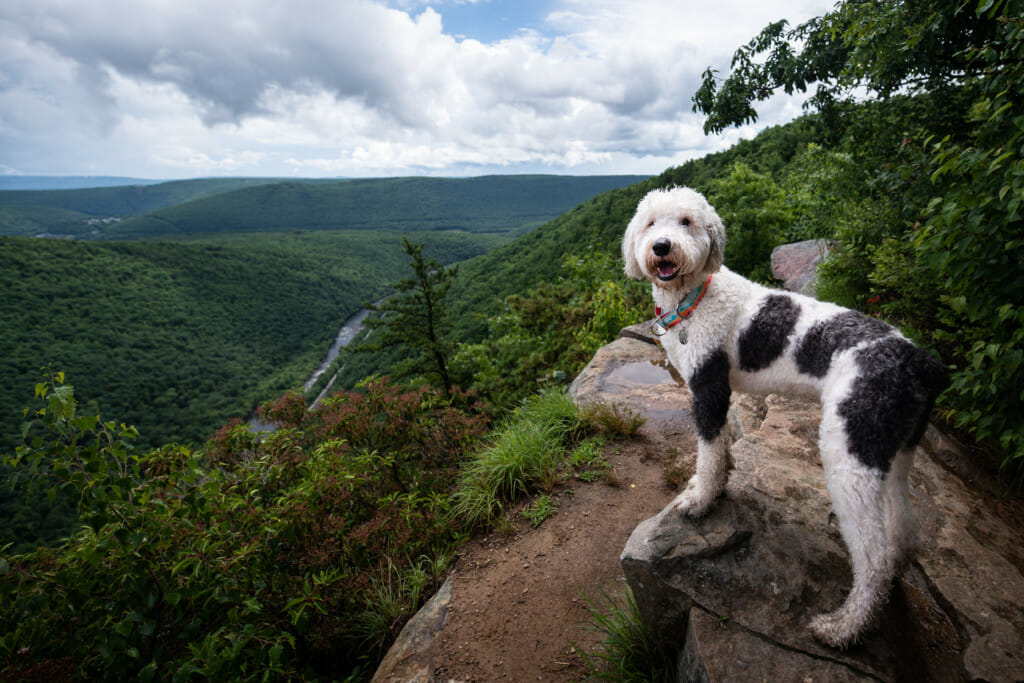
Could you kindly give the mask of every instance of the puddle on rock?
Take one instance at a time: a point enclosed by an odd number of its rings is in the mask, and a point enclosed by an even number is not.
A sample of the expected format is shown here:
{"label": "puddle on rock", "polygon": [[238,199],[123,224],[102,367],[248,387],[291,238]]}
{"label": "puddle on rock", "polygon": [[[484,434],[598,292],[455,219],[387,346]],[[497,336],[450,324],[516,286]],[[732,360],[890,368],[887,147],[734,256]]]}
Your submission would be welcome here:
{"label": "puddle on rock", "polygon": [[674,383],[683,384],[676,370],[666,362],[640,361],[623,364],[611,372],[606,376],[606,381],[617,384],[645,384],[649,385]]}

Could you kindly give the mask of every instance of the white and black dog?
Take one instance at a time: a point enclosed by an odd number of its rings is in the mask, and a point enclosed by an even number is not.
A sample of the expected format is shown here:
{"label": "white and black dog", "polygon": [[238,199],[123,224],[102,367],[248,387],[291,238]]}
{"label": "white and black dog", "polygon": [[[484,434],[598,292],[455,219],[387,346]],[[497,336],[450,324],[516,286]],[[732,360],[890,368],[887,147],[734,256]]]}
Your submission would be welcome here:
{"label": "white and black dog", "polygon": [[626,275],[651,281],[657,316],[654,326],[669,359],[690,387],[698,436],[697,472],[668,508],[696,517],[704,513],[724,488],[732,465],[726,426],[731,391],[818,397],[822,406],[819,445],[827,486],[843,538],[851,556],[854,581],[850,594],[839,610],[815,617],[809,625],[815,637],[831,646],[844,648],[859,638],[879,606],[887,599],[891,583],[916,546],[916,529],[906,483],[914,448],[924,431],[936,397],[948,384],[948,371],[934,356],[914,346],[893,327],[863,314],[798,294],[769,289],[737,275],[722,265],[726,231],[719,216],[702,195],[688,188],[657,189],[642,198],[622,240]]}

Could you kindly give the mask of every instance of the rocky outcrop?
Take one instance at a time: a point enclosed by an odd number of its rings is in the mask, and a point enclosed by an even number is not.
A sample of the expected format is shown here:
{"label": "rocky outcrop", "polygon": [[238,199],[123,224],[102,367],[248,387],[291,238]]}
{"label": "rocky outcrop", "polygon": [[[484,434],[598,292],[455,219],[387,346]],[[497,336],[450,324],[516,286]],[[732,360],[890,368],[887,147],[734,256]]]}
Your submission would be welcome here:
{"label": "rocky outcrop", "polygon": [[427,683],[434,680],[434,663],[436,647],[436,637],[443,629],[447,620],[448,612],[452,597],[452,579],[450,575],[439,590],[416,614],[405,626],[379,666],[370,683]]}
{"label": "rocky outcrop", "polygon": [[[756,680],[862,680],[1011,681],[1024,679],[1024,539],[1004,517],[1021,511],[966,485],[950,466],[965,460],[954,443],[931,428],[917,454],[910,485],[923,540],[919,556],[899,580],[876,628],[858,645],[843,653],[816,643],[805,626],[812,615],[839,607],[851,583],[848,559],[831,511],[817,452],[818,407],[814,404],[776,397],[758,398],[736,395],[730,413],[735,467],[726,491],[707,516],[698,521],[662,513],[639,524],[624,548],[620,561],[645,620],[666,645],[680,649],[681,680],[709,681]],[[680,432],[692,431],[688,395],[683,385],[666,392],[663,384],[669,371],[660,348],[644,342],[645,328],[637,327],[601,350],[573,385],[578,402],[613,401],[636,406]]]}
{"label": "rocky outcrop", "polygon": [[770,262],[772,275],[782,281],[783,287],[789,290],[813,296],[816,282],[816,268],[827,256],[833,245],[832,241],[821,239],[813,239],[779,246],[773,249]]}

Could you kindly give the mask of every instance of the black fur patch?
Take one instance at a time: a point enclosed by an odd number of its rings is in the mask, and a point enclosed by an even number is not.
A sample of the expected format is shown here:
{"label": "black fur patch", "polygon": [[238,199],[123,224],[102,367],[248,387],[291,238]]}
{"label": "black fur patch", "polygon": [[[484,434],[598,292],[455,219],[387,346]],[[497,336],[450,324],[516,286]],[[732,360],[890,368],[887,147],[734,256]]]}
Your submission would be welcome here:
{"label": "black fur patch", "polygon": [[922,436],[935,398],[949,384],[948,371],[934,356],[897,337],[891,337],[866,346],[855,355],[860,374],[852,385],[850,395],[838,405],[838,413],[844,420],[849,449],[863,464],[888,472],[893,458],[901,448],[915,446]]}
{"label": "black fur patch", "polygon": [[730,366],[728,356],[723,349],[718,349],[708,356],[689,379],[689,387],[693,396],[693,413],[699,435],[704,441],[711,442],[717,437],[726,423],[730,397],[729,372]]}
{"label": "black fur patch", "polygon": [[846,311],[826,320],[814,324],[801,339],[795,354],[795,361],[800,372],[819,378],[825,376],[829,369],[832,357],[838,352],[869,340],[879,338],[889,334],[893,329],[885,323],[856,311]]}
{"label": "black fur patch", "polygon": [[766,368],[784,353],[800,314],[800,307],[793,298],[783,295],[771,295],[766,298],[749,324],[741,333],[738,340],[739,368],[744,371],[753,372]]}

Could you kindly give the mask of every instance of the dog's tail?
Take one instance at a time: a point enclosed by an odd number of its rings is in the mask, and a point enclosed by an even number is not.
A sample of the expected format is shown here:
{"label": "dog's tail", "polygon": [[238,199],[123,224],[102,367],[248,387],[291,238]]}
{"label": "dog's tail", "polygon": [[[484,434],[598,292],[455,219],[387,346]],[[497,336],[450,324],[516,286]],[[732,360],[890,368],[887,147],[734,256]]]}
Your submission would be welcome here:
{"label": "dog's tail", "polygon": [[936,356],[929,352],[915,347],[917,352],[908,359],[910,374],[915,384],[915,388],[922,399],[921,404],[921,410],[914,428],[908,441],[908,446],[915,446],[919,443],[927,428],[930,415],[938,396],[950,386],[951,382],[949,370]]}
{"label": "dog's tail", "polygon": [[936,356],[926,350],[919,350],[919,353],[915,354],[911,362],[913,376],[920,381],[925,394],[930,404],[944,391],[949,387],[951,383],[949,370]]}

